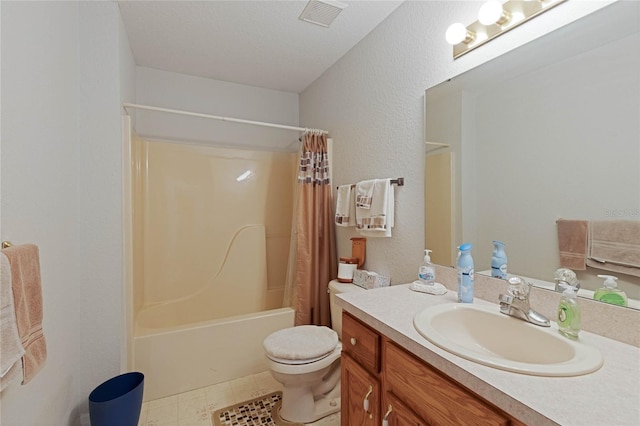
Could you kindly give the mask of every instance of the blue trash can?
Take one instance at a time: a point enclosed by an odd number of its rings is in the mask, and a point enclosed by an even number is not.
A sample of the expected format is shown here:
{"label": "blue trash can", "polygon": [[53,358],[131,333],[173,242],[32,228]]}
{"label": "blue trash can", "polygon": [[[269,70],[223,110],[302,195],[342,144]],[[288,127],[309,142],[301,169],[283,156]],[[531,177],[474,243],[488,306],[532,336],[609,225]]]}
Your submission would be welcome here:
{"label": "blue trash can", "polygon": [[92,391],[89,396],[89,410],[91,426],[137,426],[140,415],[143,396],[144,376],[141,372],[130,372],[112,378],[101,384]]}

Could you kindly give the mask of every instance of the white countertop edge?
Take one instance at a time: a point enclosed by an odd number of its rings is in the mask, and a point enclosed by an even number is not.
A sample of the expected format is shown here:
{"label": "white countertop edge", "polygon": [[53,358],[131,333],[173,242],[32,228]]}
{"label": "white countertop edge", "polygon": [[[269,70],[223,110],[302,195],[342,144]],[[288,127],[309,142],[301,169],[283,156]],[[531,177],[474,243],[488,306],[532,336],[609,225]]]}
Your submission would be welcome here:
{"label": "white countertop edge", "polygon": [[[339,294],[337,300],[338,305],[426,362],[432,365],[480,396],[526,424],[567,424],[640,425],[640,408],[637,403],[640,398],[640,349],[633,346],[584,331],[580,335],[581,341],[596,347],[602,352],[606,362],[601,369],[588,375],[573,377],[540,377],[508,372],[489,367],[461,358],[438,347],[422,337],[413,326],[412,319],[415,314],[426,307],[442,303],[457,302],[456,292],[449,291],[444,297],[412,292],[406,284],[361,292]],[[476,304],[497,305],[477,298]]]}

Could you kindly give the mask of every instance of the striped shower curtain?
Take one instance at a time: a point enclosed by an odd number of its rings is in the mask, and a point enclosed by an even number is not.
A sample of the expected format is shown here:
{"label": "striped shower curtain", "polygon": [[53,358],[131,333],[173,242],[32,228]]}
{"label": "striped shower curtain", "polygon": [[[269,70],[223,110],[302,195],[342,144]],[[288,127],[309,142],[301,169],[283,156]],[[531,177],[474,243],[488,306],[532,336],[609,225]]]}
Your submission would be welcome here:
{"label": "striped shower curtain", "polygon": [[327,136],[316,131],[308,131],[303,137],[298,175],[296,220],[297,224],[297,241],[294,304],[296,312],[295,325],[319,325],[330,326],[330,309],[327,289],[329,281],[335,277],[337,268],[332,205],[332,196],[327,149]]}

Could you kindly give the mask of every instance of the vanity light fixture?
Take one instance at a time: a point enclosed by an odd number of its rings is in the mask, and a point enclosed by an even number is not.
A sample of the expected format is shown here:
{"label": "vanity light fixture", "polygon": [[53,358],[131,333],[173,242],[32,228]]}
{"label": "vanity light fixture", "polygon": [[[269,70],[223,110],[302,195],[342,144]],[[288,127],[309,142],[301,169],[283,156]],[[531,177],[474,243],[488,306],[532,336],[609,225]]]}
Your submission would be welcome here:
{"label": "vanity light fixture", "polygon": [[496,24],[502,26],[510,21],[511,17],[511,13],[503,8],[502,3],[497,0],[489,0],[480,7],[478,14],[478,21],[485,26],[490,25]]}
{"label": "vanity light fixture", "polygon": [[468,31],[466,27],[461,23],[454,23],[448,28],[445,36],[447,41],[451,44],[455,45],[461,43],[468,44],[472,42],[475,38],[475,33]]}
{"label": "vanity light fixture", "polygon": [[453,55],[455,59],[508,31],[568,0],[532,0],[528,1],[518,0],[510,0],[503,4],[498,0],[489,0],[479,8],[478,21],[467,26],[457,23],[450,26],[446,33],[446,41],[453,45]]}

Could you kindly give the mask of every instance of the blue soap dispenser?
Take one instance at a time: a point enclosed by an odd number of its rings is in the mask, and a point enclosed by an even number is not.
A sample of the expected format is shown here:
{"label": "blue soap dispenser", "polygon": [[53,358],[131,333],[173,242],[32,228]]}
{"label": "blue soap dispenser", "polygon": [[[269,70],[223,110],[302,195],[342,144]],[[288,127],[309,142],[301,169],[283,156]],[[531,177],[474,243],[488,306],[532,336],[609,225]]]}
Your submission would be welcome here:
{"label": "blue soap dispenser", "polygon": [[472,244],[466,243],[458,247],[459,250],[457,262],[458,280],[458,303],[473,303],[474,293],[474,263],[471,254]]}
{"label": "blue soap dispenser", "polygon": [[492,277],[503,279],[507,279],[507,257],[505,251],[505,245],[502,241],[493,240],[494,250],[492,255],[491,264],[491,271]]}

